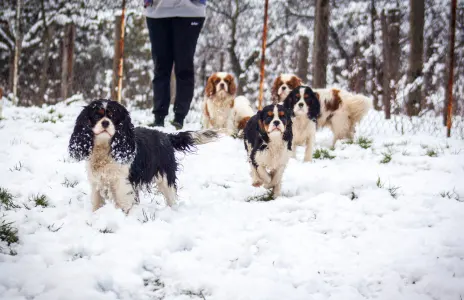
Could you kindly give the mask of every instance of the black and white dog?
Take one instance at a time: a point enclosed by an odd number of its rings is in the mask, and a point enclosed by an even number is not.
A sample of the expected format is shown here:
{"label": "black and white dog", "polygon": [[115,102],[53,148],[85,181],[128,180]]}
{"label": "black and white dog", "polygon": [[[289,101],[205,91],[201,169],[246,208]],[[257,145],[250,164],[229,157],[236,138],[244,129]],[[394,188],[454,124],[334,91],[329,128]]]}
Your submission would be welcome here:
{"label": "black and white dog", "polygon": [[256,187],[260,186],[264,184],[264,188],[272,188],[273,197],[279,196],[281,191],[281,180],[292,150],[292,123],[290,113],[281,105],[268,105],[254,115],[247,123],[244,132],[244,142],[251,168],[251,174],[253,182],[252,185]]}
{"label": "black and white dog", "polygon": [[87,171],[92,190],[91,198],[94,211],[101,207],[106,200],[113,199],[117,207],[127,213],[138,199],[138,191],[144,186],[148,188],[155,183],[166,199],[168,206],[175,204],[177,198],[176,179],[176,173],[178,166],[175,155],[175,151],[189,152],[195,150],[195,146],[213,141],[218,137],[216,132],[211,130],[192,132],[181,132],[177,134],[168,134],[155,130],[140,127],[134,128],[129,113],[124,106],[115,101],[100,99],[92,102],[84,108],[77,118],[74,129],[69,142],[69,152],[71,157],[79,161],[87,159]]}
{"label": "black and white dog", "polygon": [[306,146],[304,161],[312,161],[313,150],[315,139],[317,118],[320,116],[321,110],[320,102],[316,93],[308,86],[299,86],[290,92],[284,101],[284,107],[292,112],[292,121],[293,143],[292,147],[293,151],[293,157],[296,157],[296,146]]}

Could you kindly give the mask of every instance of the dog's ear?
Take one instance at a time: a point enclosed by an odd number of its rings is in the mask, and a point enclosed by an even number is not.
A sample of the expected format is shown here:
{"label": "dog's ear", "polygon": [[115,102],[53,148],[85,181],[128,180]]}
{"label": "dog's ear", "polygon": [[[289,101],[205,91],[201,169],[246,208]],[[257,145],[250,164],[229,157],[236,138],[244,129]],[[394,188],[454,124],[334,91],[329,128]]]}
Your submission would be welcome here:
{"label": "dog's ear", "polygon": [[278,89],[279,89],[281,83],[280,76],[274,80],[273,85],[271,89],[271,99],[273,104],[277,104],[279,101]]}
{"label": "dog's ear", "polygon": [[236,94],[237,87],[235,81],[234,77],[232,75],[228,74],[226,78],[227,79],[229,80],[229,94],[234,95]]}
{"label": "dog's ear", "polygon": [[292,121],[291,117],[289,113],[291,112],[287,111],[288,119],[288,121],[286,125],[285,131],[283,135],[283,140],[287,142],[287,149],[292,152],[293,129],[292,131]]}
{"label": "dog's ear", "polygon": [[205,89],[205,94],[207,97],[211,97],[216,92],[215,90],[216,88],[214,83],[214,79],[215,75],[213,74],[208,78],[207,83]]}
{"label": "dog's ear", "polygon": [[130,116],[128,112],[125,108],[121,106],[121,108],[122,120],[116,127],[116,131],[112,139],[111,146],[111,155],[117,162],[121,163],[126,164],[132,161],[135,156],[136,149],[136,145],[134,127],[131,121]]}
{"label": "dog's ear", "polygon": [[319,94],[315,92],[311,92],[313,93],[310,93],[310,103],[308,112],[308,116],[312,121],[316,122],[321,113],[321,109],[319,97]]}
{"label": "dog's ear", "polygon": [[288,117],[294,116],[293,108],[293,104],[291,103],[295,102],[293,100],[294,96],[295,96],[293,91],[291,91],[287,96],[285,99],[283,103],[284,108],[286,109],[287,113],[290,113],[290,116]]}
{"label": "dog's ear", "polygon": [[78,161],[88,158],[92,150],[93,146],[93,137],[94,135],[91,127],[91,123],[89,118],[89,114],[90,106],[86,106],[81,112],[77,118],[75,124],[74,129],[69,142],[68,150],[70,157]]}
{"label": "dog's ear", "polygon": [[257,112],[258,118],[257,129],[262,139],[267,143],[269,142],[269,138],[265,128],[264,126],[263,117],[263,111],[261,110]]}

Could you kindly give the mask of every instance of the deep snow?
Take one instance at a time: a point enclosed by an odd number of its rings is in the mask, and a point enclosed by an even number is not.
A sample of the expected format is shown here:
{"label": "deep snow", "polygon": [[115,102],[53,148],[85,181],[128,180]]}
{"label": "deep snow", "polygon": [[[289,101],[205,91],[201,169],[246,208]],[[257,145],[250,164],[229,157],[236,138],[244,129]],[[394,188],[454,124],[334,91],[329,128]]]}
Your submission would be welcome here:
{"label": "deep snow", "polygon": [[[40,108],[4,108],[4,120],[0,122],[0,186],[12,192],[21,208],[0,212],[19,229],[19,243],[10,247],[18,254],[11,256],[6,244],[1,244],[0,265],[0,298],[45,300],[62,299],[267,299],[338,299],[342,300],[361,299],[451,299],[460,300],[464,295],[464,190],[464,142],[459,140],[371,131],[366,119],[358,132],[371,132],[372,146],[364,150],[357,144],[336,143],[333,160],[315,160],[311,163],[302,163],[303,149],[299,149],[297,160],[291,159],[283,178],[283,196],[270,202],[255,201],[267,191],[252,187],[243,141],[225,137],[217,142],[199,147],[197,154],[179,156],[183,165],[179,177],[179,205],[173,209],[167,207],[161,195],[144,193],[140,204],[126,216],[110,204],[92,214],[84,163],[71,162],[67,154],[67,145],[75,119],[83,102]],[[132,109],[132,118],[137,125],[151,122],[151,112]],[[328,149],[331,142],[331,132],[323,131],[317,134],[316,148]],[[38,194],[46,194],[50,207],[35,207],[28,198]],[[197,117],[193,113],[185,129],[198,129]],[[392,154],[390,163],[381,164],[385,152]],[[437,153],[437,157],[430,157],[431,149]],[[50,118],[56,122],[42,122]]]}

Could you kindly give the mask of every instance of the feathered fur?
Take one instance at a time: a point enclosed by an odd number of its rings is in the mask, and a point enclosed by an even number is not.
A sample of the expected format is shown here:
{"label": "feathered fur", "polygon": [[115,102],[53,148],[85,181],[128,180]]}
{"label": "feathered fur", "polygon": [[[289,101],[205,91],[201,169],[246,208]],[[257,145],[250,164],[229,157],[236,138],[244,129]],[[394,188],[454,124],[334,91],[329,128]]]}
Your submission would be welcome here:
{"label": "feathered fur", "polygon": [[263,110],[257,112],[248,122],[244,131],[244,145],[248,155],[248,160],[250,164],[253,186],[257,187],[262,185],[266,188],[272,189],[273,195],[275,197],[279,196],[281,191],[281,180],[292,150],[292,123],[290,114],[282,105],[270,105],[263,108]]}
{"label": "feathered fur", "polygon": [[168,205],[173,205],[176,201],[177,175],[178,165],[174,151],[189,152],[195,151],[197,145],[217,140],[217,132],[209,130],[193,132],[182,132],[175,134],[167,134],[156,130],[140,127],[134,128],[127,110],[117,102],[104,99],[100,99],[92,102],[84,108],[77,118],[73,132],[71,136],[68,149],[71,157],[79,161],[86,160],[89,180],[92,188],[92,198],[93,210],[97,209],[108,200],[114,200],[117,206],[127,213],[137,199],[138,192],[143,186],[149,189],[154,182],[166,198]]}

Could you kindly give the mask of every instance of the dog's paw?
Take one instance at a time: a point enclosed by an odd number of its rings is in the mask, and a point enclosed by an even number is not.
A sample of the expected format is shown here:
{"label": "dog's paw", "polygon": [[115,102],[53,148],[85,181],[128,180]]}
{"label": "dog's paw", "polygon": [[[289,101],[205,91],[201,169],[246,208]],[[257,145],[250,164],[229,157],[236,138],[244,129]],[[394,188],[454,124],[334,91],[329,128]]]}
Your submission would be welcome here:
{"label": "dog's paw", "polygon": [[260,187],[263,183],[259,181],[256,181],[252,183],[252,186],[255,187]]}

